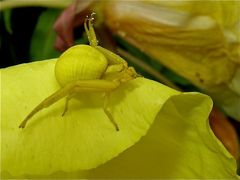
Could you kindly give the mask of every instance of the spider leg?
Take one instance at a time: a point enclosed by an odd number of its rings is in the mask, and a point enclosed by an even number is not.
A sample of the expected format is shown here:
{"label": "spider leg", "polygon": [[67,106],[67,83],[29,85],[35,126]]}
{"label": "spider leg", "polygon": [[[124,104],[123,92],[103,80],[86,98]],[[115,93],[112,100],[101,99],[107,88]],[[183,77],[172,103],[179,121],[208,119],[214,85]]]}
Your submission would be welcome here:
{"label": "spider leg", "polygon": [[71,99],[77,94],[85,92],[105,92],[106,90],[99,89],[87,88],[83,88],[75,87],[72,91],[66,98],[65,106],[63,111],[62,116],[64,116],[68,109],[68,105],[70,100]]}
{"label": "spider leg", "polygon": [[[75,95],[81,92],[105,92],[105,90],[99,89],[95,89],[85,88],[83,89],[79,88],[75,88],[72,93],[73,94],[68,95],[66,99],[65,106],[62,116],[64,116],[66,112],[68,109],[68,104],[70,99]],[[114,126],[117,132],[118,130],[119,132],[119,128],[118,126],[107,107],[109,101],[110,93],[111,92],[106,92],[104,97],[104,101],[103,108],[104,112],[107,116],[111,122]]]}
{"label": "spider leg", "polygon": [[119,132],[119,128],[118,125],[115,121],[112,115],[108,109],[107,107],[110,95],[110,93],[106,93],[104,97],[104,104],[103,109],[105,113],[108,117],[111,122],[114,126],[117,132],[118,130]]}
{"label": "spider leg", "polygon": [[69,100],[75,95],[73,94],[71,94],[67,96],[66,99],[65,105],[64,108],[62,115],[63,116],[64,116],[68,109]]}
{"label": "spider leg", "polygon": [[96,46],[95,48],[99,50],[99,51],[105,55],[105,58],[106,56],[109,62],[109,64],[123,64],[127,69],[128,65],[127,62],[121,57],[118,55],[100,46]]}
{"label": "spider leg", "polygon": [[120,83],[116,81],[110,81],[97,79],[95,80],[81,80],[75,81],[71,83],[60,89],[45,99],[30,112],[27,116],[22,122],[19,126],[19,128],[23,128],[27,125],[26,124],[30,119],[33,116],[38,112],[43,109],[48,107],[66,96],[75,92],[79,92],[80,90],[78,89],[81,89],[81,91],[89,91],[90,88],[91,90],[96,92],[100,91],[104,92],[111,91],[116,88],[120,85]]}
{"label": "spider leg", "polygon": [[91,16],[86,18],[84,24],[85,31],[88,37],[88,39],[91,47],[92,46],[94,47],[98,45],[98,40],[97,40],[95,32],[93,27],[92,22],[94,20],[93,15],[95,14],[91,14]]}
{"label": "spider leg", "polygon": [[46,108],[53,104],[67,95],[71,89],[69,85],[66,85],[66,86],[60,89],[45,99],[31,111],[21,123],[19,126],[19,128],[24,128],[31,117],[44,108]]}

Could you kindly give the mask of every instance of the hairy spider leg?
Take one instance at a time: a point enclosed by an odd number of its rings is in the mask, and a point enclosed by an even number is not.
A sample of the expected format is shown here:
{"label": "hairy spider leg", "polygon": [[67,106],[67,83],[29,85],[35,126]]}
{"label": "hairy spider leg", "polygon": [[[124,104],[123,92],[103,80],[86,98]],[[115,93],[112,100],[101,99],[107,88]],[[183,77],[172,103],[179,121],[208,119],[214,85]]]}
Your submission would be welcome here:
{"label": "hairy spider leg", "polygon": [[102,80],[97,79],[95,80],[80,80],[70,83],[57,91],[45,99],[31,111],[28,115],[22,122],[19,126],[19,128],[24,128],[31,117],[32,117],[38,112],[44,108],[46,108],[53,104],[64,97],[68,95],[73,93],[78,90],[79,92],[79,88],[82,89],[93,89],[93,91],[97,92],[101,90],[102,91],[104,92],[111,91],[117,88],[120,84],[120,83],[116,81],[112,81]]}

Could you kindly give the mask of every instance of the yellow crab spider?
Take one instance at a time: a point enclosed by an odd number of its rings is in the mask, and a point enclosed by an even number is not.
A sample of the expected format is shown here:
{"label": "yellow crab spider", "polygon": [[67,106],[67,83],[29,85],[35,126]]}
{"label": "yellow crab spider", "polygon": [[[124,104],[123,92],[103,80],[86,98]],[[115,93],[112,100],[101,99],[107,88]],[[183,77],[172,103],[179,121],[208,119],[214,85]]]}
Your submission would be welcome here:
{"label": "yellow crab spider", "polygon": [[63,53],[58,59],[55,66],[55,75],[57,80],[62,87],[57,91],[45,99],[30,112],[22,122],[19,126],[19,128],[24,128],[31,117],[44,108],[48,107],[62,98],[66,97],[66,101],[64,110],[62,115],[64,115],[68,108],[68,103],[71,98],[78,93],[87,92],[101,92],[105,93],[103,107],[104,112],[115,127],[118,132],[119,128],[117,124],[111,114],[107,109],[108,99],[110,94],[113,90],[117,88],[123,83],[129,81],[138,77],[139,76],[136,72],[133,67],[129,67],[126,61],[119,56],[108,50],[98,45],[98,43],[92,23],[93,17],[89,18],[86,18],[84,25],[85,30],[87,34],[90,45],[77,45],[70,48]]}

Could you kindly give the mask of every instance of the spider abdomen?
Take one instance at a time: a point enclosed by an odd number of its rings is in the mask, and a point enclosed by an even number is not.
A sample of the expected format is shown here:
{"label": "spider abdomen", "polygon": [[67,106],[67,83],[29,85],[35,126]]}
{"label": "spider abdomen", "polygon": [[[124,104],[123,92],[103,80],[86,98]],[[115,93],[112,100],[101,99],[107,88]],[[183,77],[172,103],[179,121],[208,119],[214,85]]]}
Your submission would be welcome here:
{"label": "spider abdomen", "polygon": [[79,80],[100,79],[102,75],[105,71],[108,65],[108,62],[106,58],[103,54],[93,47],[86,45],[77,45],[70,48],[63,53],[58,59],[55,66],[55,75],[57,80],[61,86],[64,86],[69,83],[73,81]]}

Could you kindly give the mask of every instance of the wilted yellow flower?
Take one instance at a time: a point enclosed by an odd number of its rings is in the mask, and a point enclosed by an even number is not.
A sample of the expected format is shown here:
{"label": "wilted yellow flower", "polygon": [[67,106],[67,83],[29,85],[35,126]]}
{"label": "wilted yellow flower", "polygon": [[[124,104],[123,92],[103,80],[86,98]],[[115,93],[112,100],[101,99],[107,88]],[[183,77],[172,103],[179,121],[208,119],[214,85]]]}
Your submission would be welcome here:
{"label": "wilted yellow flower", "polygon": [[104,11],[108,27],[115,33],[134,45],[147,54],[153,57],[167,67],[188,80],[212,96],[227,113],[236,119],[240,121],[240,71],[239,67],[240,63],[240,1],[148,1],[130,2],[115,1],[106,4]]}

